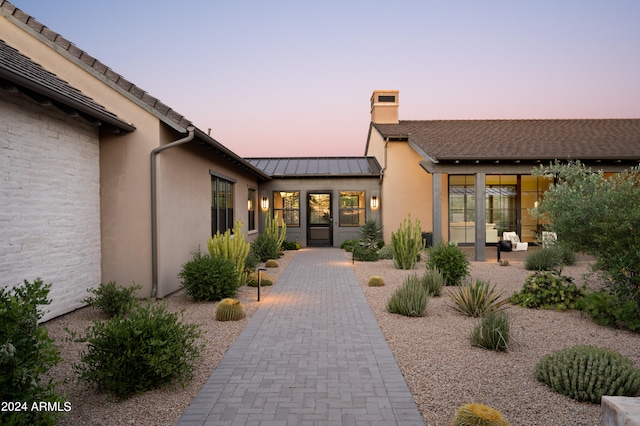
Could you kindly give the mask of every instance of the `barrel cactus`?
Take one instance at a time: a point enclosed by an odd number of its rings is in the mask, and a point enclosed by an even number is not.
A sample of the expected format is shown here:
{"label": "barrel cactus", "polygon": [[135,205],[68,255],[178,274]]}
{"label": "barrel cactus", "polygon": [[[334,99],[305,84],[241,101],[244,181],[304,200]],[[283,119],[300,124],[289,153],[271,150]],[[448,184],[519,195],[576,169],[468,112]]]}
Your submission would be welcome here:
{"label": "barrel cactus", "polygon": [[385,286],[384,285],[384,281],[383,277],[379,276],[371,276],[368,282],[368,286],[373,287]]}
{"label": "barrel cactus", "polygon": [[499,411],[483,404],[471,403],[459,407],[457,411],[453,422],[453,426],[508,426],[509,424]]}
{"label": "barrel cactus", "polygon": [[266,260],[265,267],[270,268],[277,268],[279,265],[277,261],[273,259]]}
{"label": "barrel cactus", "polygon": [[220,301],[216,309],[216,320],[221,321],[236,321],[241,319],[245,317],[244,307],[240,301],[236,299],[227,298]]}
{"label": "barrel cactus", "polygon": [[536,379],[550,386],[552,390],[578,400],[600,404],[603,395],[635,397],[640,391],[640,369],[635,368],[631,360],[616,352],[594,346],[579,345],[554,352],[543,357],[536,366],[535,375]]}

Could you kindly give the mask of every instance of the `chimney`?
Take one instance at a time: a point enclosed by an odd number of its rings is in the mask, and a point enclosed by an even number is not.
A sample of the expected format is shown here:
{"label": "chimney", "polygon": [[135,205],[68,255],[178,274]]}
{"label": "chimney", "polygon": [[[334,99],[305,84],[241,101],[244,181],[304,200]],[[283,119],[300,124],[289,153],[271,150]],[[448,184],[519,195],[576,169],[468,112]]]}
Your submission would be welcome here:
{"label": "chimney", "polygon": [[371,122],[379,124],[398,124],[399,92],[398,90],[375,90],[371,97]]}

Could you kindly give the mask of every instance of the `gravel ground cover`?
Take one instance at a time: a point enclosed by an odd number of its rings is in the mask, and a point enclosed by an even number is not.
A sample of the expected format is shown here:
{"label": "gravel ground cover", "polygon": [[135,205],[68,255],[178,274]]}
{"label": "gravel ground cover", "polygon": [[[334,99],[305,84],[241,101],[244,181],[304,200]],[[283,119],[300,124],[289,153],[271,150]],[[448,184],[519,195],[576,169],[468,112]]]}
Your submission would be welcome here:
{"label": "gravel ground cover", "polygon": [[[457,407],[469,402],[485,403],[501,411],[513,425],[600,425],[601,410],[599,405],[577,402],[553,392],[533,377],[534,366],[542,356],[555,350],[578,344],[591,344],[615,350],[630,358],[640,367],[640,334],[598,326],[576,311],[556,312],[510,307],[512,341],[508,353],[499,353],[472,347],[467,338],[478,319],[460,316],[448,308],[448,288],[441,297],[429,299],[426,315],[419,318],[409,318],[386,312],[386,304],[390,296],[409,274],[424,272],[424,261],[411,271],[396,270],[389,259],[376,262],[357,262],[352,267],[409,386],[426,425],[447,425],[451,423]],[[124,401],[114,400],[76,380],[71,366],[80,360],[81,345],[66,341],[65,327],[81,333],[100,313],[92,308],[84,308],[46,323],[50,336],[56,340],[65,360],[52,371],[54,378],[64,382],[58,388],[72,404],[72,410],[60,425],[174,425],[258,307],[255,288],[244,286],[237,297],[245,304],[247,317],[242,321],[221,323],[214,320],[216,303],[194,303],[179,292],[165,299],[171,310],[184,310],[184,322],[201,324],[206,350],[198,361],[194,379],[184,388],[177,385],[151,391]],[[522,261],[511,261],[510,266],[500,266],[495,262],[471,262],[471,277],[488,280],[507,296],[520,289],[529,271],[524,270]],[[573,276],[581,285],[589,271],[589,261],[581,260],[574,266],[565,268],[563,274]],[[267,270],[268,274],[278,279],[296,252],[287,252],[279,261],[280,267]],[[367,281],[372,274],[384,277],[386,285],[382,287],[367,287]],[[271,287],[262,287],[261,295],[267,296]]]}

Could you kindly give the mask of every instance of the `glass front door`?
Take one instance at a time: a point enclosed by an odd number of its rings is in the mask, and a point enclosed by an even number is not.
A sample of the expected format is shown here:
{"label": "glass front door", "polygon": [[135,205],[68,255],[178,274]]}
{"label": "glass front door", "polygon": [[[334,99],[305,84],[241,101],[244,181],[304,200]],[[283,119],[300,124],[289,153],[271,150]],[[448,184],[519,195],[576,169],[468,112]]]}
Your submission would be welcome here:
{"label": "glass front door", "polygon": [[333,246],[333,241],[332,237],[333,235],[331,201],[331,193],[308,193],[308,215],[307,246]]}

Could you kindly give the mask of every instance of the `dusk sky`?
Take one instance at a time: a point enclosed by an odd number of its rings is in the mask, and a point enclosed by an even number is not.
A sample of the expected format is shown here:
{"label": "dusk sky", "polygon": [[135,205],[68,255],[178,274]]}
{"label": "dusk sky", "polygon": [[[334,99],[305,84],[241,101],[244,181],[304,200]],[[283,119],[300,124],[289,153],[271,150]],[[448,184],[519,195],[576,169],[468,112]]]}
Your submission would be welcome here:
{"label": "dusk sky", "polygon": [[628,118],[640,118],[640,0],[576,0],[500,1],[489,0],[307,1],[241,1],[199,0],[166,1],[10,0],[15,5],[189,119],[204,132],[211,128],[211,136],[241,156],[325,156],[363,155],[370,121],[370,96],[374,89],[400,89],[400,119]]}

